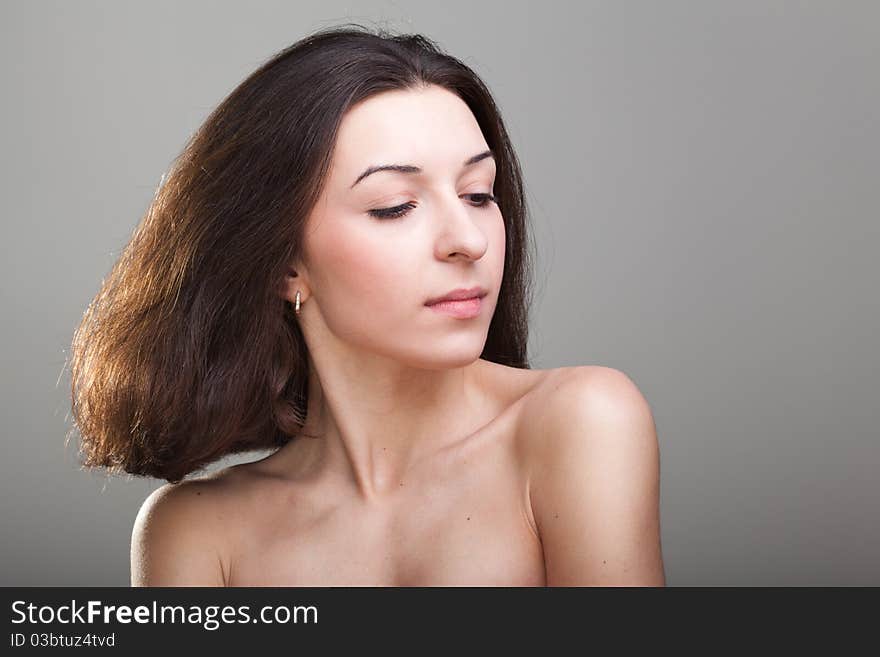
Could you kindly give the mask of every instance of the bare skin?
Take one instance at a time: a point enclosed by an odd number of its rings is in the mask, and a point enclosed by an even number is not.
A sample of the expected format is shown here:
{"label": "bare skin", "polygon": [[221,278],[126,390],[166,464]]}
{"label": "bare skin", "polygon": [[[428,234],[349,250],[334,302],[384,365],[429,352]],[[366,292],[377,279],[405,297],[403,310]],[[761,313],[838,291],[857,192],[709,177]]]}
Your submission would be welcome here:
{"label": "bare skin", "polygon": [[[472,367],[485,387],[482,424],[469,434],[450,438],[444,446],[412,467],[403,479],[381,499],[365,500],[351,478],[339,475],[324,439],[300,438],[266,458],[156,490],[145,503],[136,522],[132,545],[132,584],[136,586],[661,586],[665,584],[659,533],[659,467],[656,437],[645,401],[626,376],[609,368],[588,366],[542,370],[521,370],[479,360]],[[573,424],[573,441],[556,440],[557,428]],[[573,402],[588,412],[571,412]],[[586,482],[580,490],[571,485]]]}
{"label": "bare skin", "polygon": [[365,499],[333,463],[323,439],[303,438],[261,461],[232,468],[226,474],[229,527],[236,529],[226,556],[224,576],[226,585],[324,586],[343,585],[417,586],[422,585],[543,585],[545,580],[542,550],[531,513],[523,464],[517,442],[518,418],[533,392],[551,371],[518,370],[479,360],[472,367],[484,371],[485,393],[473,418],[476,429],[466,435],[451,435],[437,450],[416,463],[378,499]]}
{"label": "bare skin", "polygon": [[[465,102],[444,88],[433,88],[382,93],[349,110],[341,124],[328,181],[308,220],[302,258],[292,263],[281,294],[292,303],[299,292],[302,307],[298,320],[310,353],[309,407],[304,431],[321,438],[299,437],[268,458],[158,490],[144,504],[135,523],[132,544],[133,585],[514,585],[663,584],[659,545],[657,440],[648,404],[625,374],[600,366],[527,371],[480,360],[499,294],[504,266],[505,225],[497,204],[475,204],[473,195],[491,194],[496,171],[493,157],[479,157],[489,147]],[[477,285],[487,290],[478,316],[455,319],[425,306],[427,299]],[[374,218],[368,211],[409,203],[415,208],[393,220]],[[419,165],[421,172],[379,171],[363,177],[366,167],[386,163]]]}

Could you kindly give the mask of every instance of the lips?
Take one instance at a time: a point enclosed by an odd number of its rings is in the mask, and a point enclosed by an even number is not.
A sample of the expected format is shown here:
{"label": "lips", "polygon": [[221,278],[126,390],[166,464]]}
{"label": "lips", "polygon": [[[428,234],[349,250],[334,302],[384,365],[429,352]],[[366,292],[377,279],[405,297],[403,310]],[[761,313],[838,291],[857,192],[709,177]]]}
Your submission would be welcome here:
{"label": "lips", "polygon": [[441,297],[437,297],[429,300],[424,305],[431,306],[446,301],[458,301],[479,298],[481,298],[487,295],[487,290],[478,286],[468,288],[458,288]]}

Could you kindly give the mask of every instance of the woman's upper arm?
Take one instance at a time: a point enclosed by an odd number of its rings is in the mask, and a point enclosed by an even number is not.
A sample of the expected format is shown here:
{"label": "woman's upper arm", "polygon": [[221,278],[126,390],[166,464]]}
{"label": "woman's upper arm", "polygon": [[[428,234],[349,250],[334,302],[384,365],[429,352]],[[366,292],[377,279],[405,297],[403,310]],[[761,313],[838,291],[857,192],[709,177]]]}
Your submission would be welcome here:
{"label": "woman's upper arm", "polygon": [[152,493],[141,506],[134,523],[131,544],[131,586],[155,587],[160,586],[225,586],[222,561],[216,547],[218,536],[212,532],[209,522],[213,514],[207,507],[210,502],[198,480],[164,485]]}
{"label": "woman's upper arm", "polygon": [[548,586],[664,586],[665,578],[661,553],[659,511],[659,450],[652,410],[633,382],[621,371],[602,367],[574,368],[547,390],[537,413],[530,418],[531,432],[529,464],[529,495],[543,547]]}

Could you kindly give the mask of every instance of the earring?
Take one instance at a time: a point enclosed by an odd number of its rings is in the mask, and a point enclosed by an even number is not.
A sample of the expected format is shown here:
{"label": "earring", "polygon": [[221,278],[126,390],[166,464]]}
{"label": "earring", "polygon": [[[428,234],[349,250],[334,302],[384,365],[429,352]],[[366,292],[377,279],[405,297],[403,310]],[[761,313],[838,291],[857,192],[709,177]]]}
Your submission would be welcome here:
{"label": "earring", "polygon": [[300,314],[301,298],[300,291],[298,290],[295,297],[295,307],[294,309],[296,314],[298,315]]}

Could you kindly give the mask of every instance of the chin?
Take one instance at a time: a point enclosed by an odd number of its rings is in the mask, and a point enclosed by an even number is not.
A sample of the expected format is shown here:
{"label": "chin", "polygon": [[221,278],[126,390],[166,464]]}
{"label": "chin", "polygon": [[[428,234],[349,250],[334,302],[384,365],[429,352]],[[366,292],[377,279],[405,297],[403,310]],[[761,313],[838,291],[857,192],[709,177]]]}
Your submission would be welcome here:
{"label": "chin", "polygon": [[435,342],[428,342],[427,348],[423,347],[417,354],[407,354],[404,358],[399,355],[395,358],[415,368],[430,370],[445,370],[456,369],[468,366],[479,360],[484,348],[483,342],[466,345],[462,345],[457,348],[451,347]]}

